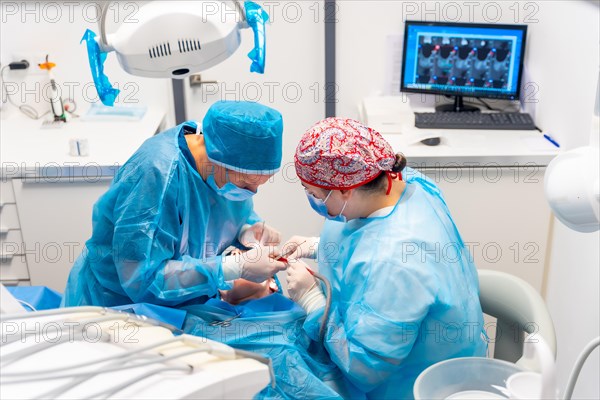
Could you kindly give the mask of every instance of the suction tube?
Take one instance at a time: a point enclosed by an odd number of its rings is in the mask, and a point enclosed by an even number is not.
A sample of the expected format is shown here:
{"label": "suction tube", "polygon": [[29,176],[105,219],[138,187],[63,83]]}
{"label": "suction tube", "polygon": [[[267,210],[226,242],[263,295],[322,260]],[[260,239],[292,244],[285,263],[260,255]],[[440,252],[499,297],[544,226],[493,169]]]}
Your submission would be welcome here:
{"label": "suction tube", "polygon": [[331,308],[332,296],[332,290],[330,282],[322,275],[314,271],[310,271],[313,276],[319,280],[325,285],[326,297],[326,303],[321,323],[321,326],[319,330],[319,340],[321,343],[324,341],[327,327],[327,321],[328,321]]}

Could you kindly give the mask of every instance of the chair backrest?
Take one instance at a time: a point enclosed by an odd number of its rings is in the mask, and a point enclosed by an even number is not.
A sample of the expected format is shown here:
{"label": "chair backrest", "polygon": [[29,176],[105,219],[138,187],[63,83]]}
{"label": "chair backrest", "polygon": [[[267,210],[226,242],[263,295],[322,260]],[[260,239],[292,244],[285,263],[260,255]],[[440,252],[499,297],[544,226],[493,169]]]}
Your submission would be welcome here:
{"label": "chair backrest", "polygon": [[549,346],[552,353],[556,358],[556,337],[553,323],[545,303],[543,299],[533,287],[523,280],[515,276],[503,272],[488,270],[478,270],[480,286],[480,300],[483,312],[488,315],[497,318],[494,358],[516,363],[528,369],[539,370],[539,364],[534,360],[523,357],[523,345],[526,334],[532,334],[541,336]]}

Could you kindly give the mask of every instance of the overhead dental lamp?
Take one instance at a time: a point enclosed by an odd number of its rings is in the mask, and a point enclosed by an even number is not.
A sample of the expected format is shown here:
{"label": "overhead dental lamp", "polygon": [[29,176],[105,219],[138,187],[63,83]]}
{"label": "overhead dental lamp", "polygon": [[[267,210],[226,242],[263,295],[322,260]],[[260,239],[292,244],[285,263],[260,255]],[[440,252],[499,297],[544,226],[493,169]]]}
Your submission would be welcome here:
{"label": "overhead dental lamp", "polygon": [[240,29],[252,28],[254,35],[254,47],[248,55],[251,60],[250,72],[264,73],[266,40],[265,33],[265,25],[269,18],[267,13],[257,4],[251,1],[245,1],[243,6],[237,1],[153,1],[143,5],[135,15],[135,23],[122,23],[116,32],[111,34],[106,34],[106,24],[109,2],[102,3],[99,23],[100,35],[88,30],[81,41],[86,41],[90,65],[94,81],[100,98],[103,104],[112,106],[119,92],[118,89],[113,88],[104,72],[104,61],[109,53],[114,52],[122,69],[133,75],[155,78],[169,78],[182,79],[190,75],[217,65],[231,56],[239,48],[241,41]]}

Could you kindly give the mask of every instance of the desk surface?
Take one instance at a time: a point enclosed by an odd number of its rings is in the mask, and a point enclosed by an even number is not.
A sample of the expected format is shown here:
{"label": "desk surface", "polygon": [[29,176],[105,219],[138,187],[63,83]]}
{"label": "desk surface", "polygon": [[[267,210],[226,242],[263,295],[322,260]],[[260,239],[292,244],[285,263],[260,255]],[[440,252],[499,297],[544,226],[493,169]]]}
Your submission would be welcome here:
{"label": "desk surface", "polygon": [[[4,179],[50,175],[54,176],[62,170],[62,176],[81,176],[86,168],[94,168],[96,173],[100,169],[103,176],[112,176],[116,171],[116,166],[122,165],[137,149],[145,140],[155,134],[165,119],[165,110],[149,107],[141,121],[86,121],[82,119],[73,119],[56,129],[42,129],[42,120],[33,120],[17,113],[2,116],[0,120],[0,161],[2,165],[0,174]],[[88,139],[89,155],[84,157],[69,155],[69,139]]]}
{"label": "desk surface", "polygon": [[[448,165],[486,166],[492,164],[501,166],[528,165],[532,164],[546,166],[560,151],[545,139],[539,131],[475,130],[419,129],[414,126],[414,111],[432,112],[432,108],[420,107],[413,107],[404,96],[392,96],[390,97],[371,97],[363,99],[363,110],[366,124],[380,132],[395,150],[405,154],[409,162],[422,167],[436,167]],[[440,137],[442,142],[436,146],[430,146],[420,143],[423,138]]]}

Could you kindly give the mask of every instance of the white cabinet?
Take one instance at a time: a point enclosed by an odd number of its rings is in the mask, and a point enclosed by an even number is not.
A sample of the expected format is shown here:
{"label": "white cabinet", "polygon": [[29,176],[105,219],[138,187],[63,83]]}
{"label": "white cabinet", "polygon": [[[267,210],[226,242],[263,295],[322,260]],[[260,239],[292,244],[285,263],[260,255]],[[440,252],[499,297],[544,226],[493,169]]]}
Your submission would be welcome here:
{"label": "white cabinet", "polygon": [[7,180],[0,180],[0,208],[7,204],[14,204],[15,202],[14,193],[11,181]]}
{"label": "white cabinet", "polygon": [[9,199],[13,203],[3,203],[0,209],[0,281],[7,286],[22,285],[36,285],[47,286],[60,292],[64,290],[69,271],[91,233],[92,211],[93,205],[109,186],[112,176],[90,179],[77,178],[49,179],[41,177],[4,180],[2,185],[3,201]]}
{"label": "white cabinet", "polygon": [[47,181],[43,179],[13,179],[16,200],[18,204],[23,240],[21,253],[25,253],[31,284],[47,286],[63,293],[68,275],[75,260],[82,250],[86,240],[90,238],[92,230],[92,208],[97,199],[108,189],[112,176],[101,179],[90,180],[69,178]]}
{"label": "white cabinet", "polygon": [[28,266],[24,255],[19,255],[11,254],[9,255],[4,255],[0,263],[0,274],[2,277],[2,283],[6,283],[9,285],[17,284],[21,281],[28,281],[29,279]]}
{"label": "white cabinet", "polygon": [[8,232],[12,230],[16,230],[20,229],[19,216],[18,218],[17,208],[16,204],[4,204],[0,210],[0,214],[1,228],[3,232]]}
{"label": "white cabinet", "polygon": [[0,183],[0,281],[7,286],[14,286],[29,282],[29,274],[26,261],[23,250],[23,243],[20,224],[14,192],[11,180],[2,180]]}

